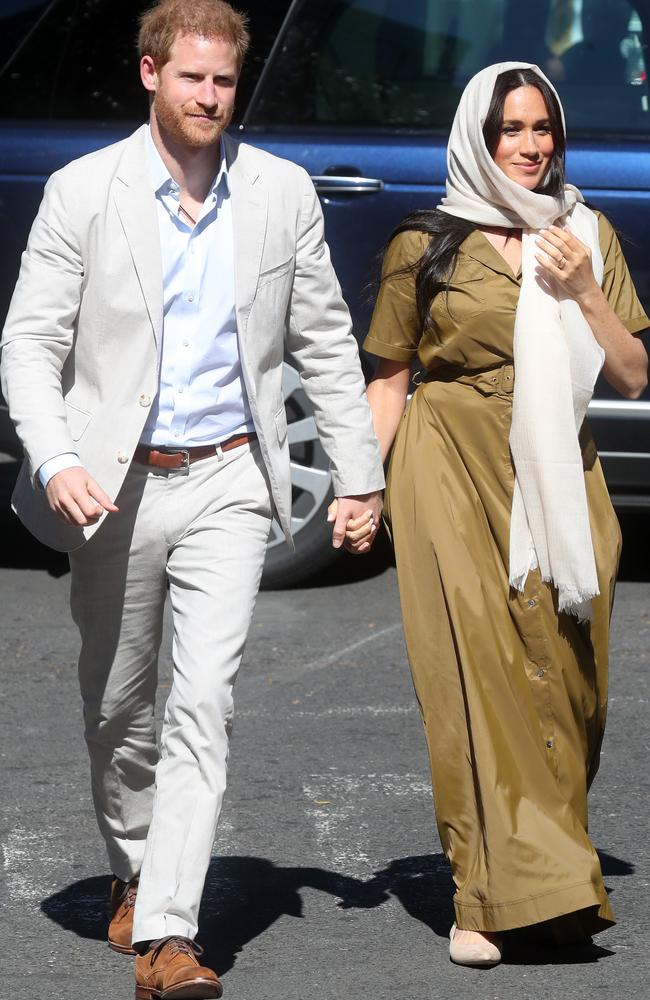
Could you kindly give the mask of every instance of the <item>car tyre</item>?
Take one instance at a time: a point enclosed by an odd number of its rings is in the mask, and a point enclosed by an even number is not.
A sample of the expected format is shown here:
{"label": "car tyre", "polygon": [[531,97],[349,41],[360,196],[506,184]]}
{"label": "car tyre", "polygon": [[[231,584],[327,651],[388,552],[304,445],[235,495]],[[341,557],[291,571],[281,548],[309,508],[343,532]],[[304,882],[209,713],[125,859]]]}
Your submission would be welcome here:
{"label": "car tyre", "polygon": [[332,526],[327,523],[327,508],[333,497],[333,491],[328,459],[318,437],[312,406],[303,388],[298,371],[285,361],[283,369],[283,395],[286,407],[291,467],[292,495],[292,529],[296,552],[290,551],[278,522],[273,520],[262,581],[262,589],[279,589],[297,586],[323,571],[340,557],[340,550],[333,549],[331,544]]}

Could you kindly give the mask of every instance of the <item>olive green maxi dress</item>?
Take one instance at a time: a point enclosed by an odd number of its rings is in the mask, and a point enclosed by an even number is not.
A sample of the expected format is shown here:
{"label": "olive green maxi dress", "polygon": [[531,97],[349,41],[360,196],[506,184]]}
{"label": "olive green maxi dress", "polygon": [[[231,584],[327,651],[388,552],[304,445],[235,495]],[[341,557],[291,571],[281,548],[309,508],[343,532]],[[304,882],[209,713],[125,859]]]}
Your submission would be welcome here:
{"label": "olive green maxi dress", "polygon": [[[508,442],[512,411],[514,322],[521,281],[480,231],[474,231],[462,244],[448,295],[439,294],[432,303],[432,328],[423,333],[415,306],[414,275],[389,276],[420,258],[429,237],[412,231],[393,239],[384,263],[384,275],[365,349],[383,358],[410,363],[417,354],[424,378],[407,407],[394,444],[388,478],[386,512],[394,540],[406,645],[428,744],[439,833],[454,874],[456,923],[467,930],[502,931],[577,913],[583,931],[590,934],[614,923],[598,860],[587,833],[587,790],[597,771],[607,704],[609,622],[620,550],[620,533],[589,429],[583,426],[581,441],[590,518],[600,590],[589,625],[556,610],[554,589],[531,572],[522,594],[508,588],[509,530],[514,474]],[[638,299],[614,230],[600,215],[599,233],[605,268],[603,288],[612,307],[628,330],[636,333],[650,325]]]}

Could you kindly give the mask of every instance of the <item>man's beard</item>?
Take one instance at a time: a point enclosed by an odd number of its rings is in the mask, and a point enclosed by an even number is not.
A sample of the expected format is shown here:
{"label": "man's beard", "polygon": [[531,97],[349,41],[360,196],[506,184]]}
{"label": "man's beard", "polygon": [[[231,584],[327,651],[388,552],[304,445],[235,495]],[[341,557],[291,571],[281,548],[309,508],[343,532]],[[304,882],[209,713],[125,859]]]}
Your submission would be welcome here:
{"label": "man's beard", "polygon": [[192,148],[206,148],[217,143],[222,132],[228,125],[232,116],[232,108],[225,112],[215,113],[214,117],[209,121],[204,118],[191,117],[195,115],[205,115],[205,111],[197,106],[185,105],[181,107],[173,105],[166,101],[158,92],[153,103],[153,110],[162,131],[166,132],[172,139]]}

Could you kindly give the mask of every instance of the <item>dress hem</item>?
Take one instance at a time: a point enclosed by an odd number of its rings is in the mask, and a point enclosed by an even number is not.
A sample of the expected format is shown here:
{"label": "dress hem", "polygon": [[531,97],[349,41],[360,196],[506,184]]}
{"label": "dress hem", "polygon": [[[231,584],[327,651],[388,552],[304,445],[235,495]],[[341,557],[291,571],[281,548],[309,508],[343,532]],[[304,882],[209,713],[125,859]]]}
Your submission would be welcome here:
{"label": "dress hem", "polygon": [[608,899],[598,892],[592,882],[582,882],[564,888],[550,891],[541,895],[497,904],[464,903],[453,899],[458,929],[491,932],[504,931],[529,926],[580,911],[594,911],[585,916],[585,933],[592,934],[612,926],[615,921]]}

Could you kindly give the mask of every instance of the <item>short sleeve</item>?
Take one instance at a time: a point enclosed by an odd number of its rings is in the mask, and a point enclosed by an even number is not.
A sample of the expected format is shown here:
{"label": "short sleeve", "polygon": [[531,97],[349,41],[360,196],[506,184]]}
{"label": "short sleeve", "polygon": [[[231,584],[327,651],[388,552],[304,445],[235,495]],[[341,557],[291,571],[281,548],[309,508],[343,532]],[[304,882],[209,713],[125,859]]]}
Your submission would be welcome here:
{"label": "short sleeve", "polygon": [[363,344],[365,350],[380,357],[409,364],[417,353],[422,333],[422,328],[416,305],[415,281],[416,273],[414,269],[403,273],[403,268],[408,268],[420,259],[428,243],[428,237],[424,232],[406,231],[396,236],[390,243],[383,262],[381,284],[368,334]]}
{"label": "short sleeve", "polygon": [[599,241],[604,263],[603,291],[609,304],[628,331],[633,334],[644,330],[650,326],[650,321],[643,308],[637,294],[617,236],[610,222],[600,213],[598,213]]}

